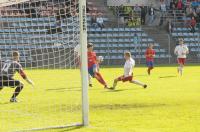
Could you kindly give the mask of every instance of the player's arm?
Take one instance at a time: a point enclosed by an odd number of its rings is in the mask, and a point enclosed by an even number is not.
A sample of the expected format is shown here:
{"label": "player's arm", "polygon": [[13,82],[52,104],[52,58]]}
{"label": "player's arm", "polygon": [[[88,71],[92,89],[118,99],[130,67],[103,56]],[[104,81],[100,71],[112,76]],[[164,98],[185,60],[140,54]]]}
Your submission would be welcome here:
{"label": "player's arm", "polygon": [[186,54],[189,54],[189,50],[187,46],[186,47]]}
{"label": "player's arm", "polygon": [[19,73],[23,79],[27,81],[27,83],[28,83],[34,86],[34,84],[32,80],[28,78],[23,69],[21,69],[20,68]]}
{"label": "player's arm", "polygon": [[153,53],[153,54],[155,58],[156,53],[155,49]]}
{"label": "player's arm", "polygon": [[177,55],[178,55],[177,46],[174,51],[174,54]]}
{"label": "player's arm", "polygon": [[131,63],[129,63],[126,67],[127,71],[129,71],[129,75],[133,74],[132,73],[132,69],[133,67]]}
{"label": "player's arm", "polygon": [[149,57],[148,50],[146,50],[145,55],[147,57]]}

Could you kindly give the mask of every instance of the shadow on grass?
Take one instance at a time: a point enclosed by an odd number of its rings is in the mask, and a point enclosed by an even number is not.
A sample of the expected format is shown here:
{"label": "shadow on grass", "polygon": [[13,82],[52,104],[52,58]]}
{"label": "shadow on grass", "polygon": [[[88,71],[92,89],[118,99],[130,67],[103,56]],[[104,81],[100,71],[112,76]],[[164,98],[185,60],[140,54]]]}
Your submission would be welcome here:
{"label": "shadow on grass", "polygon": [[[69,88],[60,88],[48,89],[44,90],[50,92],[52,91],[53,92],[59,92],[72,91],[80,91],[83,89],[80,87],[71,87]],[[88,90],[94,90],[99,91],[100,89],[88,87]]]}
{"label": "shadow on grass", "polygon": [[65,90],[70,89],[68,90],[75,89],[80,89],[82,87],[71,87],[69,88],[58,88],[50,89],[46,89],[46,91],[54,91],[61,90]]}
{"label": "shadow on grass", "polygon": [[77,127],[72,127],[66,128],[62,130],[57,131],[59,132],[64,132],[71,131],[79,129],[84,128],[83,126],[75,126]]}
{"label": "shadow on grass", "polygon": [[158,104],[154,103],[156,104],[102,104],[94,105],[90,105],[90,109],[95,109],[93,110],[97,109],[101,109],[105,110],[105,109],[109,110],[107,109],[112,110],[121,110],[125,109],[125,110],[129,109],[142,108],[147,108],[162,107],[167,106],[167,104],[163,104],[157,103]]}
{"label": "shadow on grass", "polygon": [[0,105],[5,105],[10,104],[14,104],[16,103],[4,102],[2,103],[0,103]]}
{"label": "shadow on grass", "polygon": [[178,76],[160,76],[162,77],[158,77],[162,79],[163,78],[174,78]]}
{"label": "shadow on grass", "polygon": [[112,89],[114,90],[110,89],[109,91],[109,89],[105,91],[101,91],[104,92],[121,92],[131,90],[140,90],[138,89]]}

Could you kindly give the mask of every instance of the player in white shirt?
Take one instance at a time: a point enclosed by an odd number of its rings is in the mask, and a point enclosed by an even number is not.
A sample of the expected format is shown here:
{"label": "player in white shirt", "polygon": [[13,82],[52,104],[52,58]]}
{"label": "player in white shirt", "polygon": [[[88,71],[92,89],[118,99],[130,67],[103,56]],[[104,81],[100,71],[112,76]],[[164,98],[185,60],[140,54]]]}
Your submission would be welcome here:
{"label": "player in white shirt", "polygon": [[135,62],[133,58],[132,60],[131,53],[129,52],[125,52],[124,57],[126,61],[124,67],[124,75],[123,75],[119,77],[114,80],[113,87],[111,87],[111,89],[115,89],[117,85],[118,82],[120,81],[124,82],[129,81],[131,83],[132,83],[142,86],[143,88],[147,88],[147,85],[139,81],[133,79],[133,69],[135,65]]}
{"label": "player in white shirt", "polygon": [[183,39],[179,39],[179,45],[175,47],[174,54],[177,55],[177,60],[179,65],[178,70],[178,72],[181,76],[183,72],[183,68],[185,64],[186,60],[187,54],[189,54],[189,50],[187,46],[183,44],[185,43],[184,42]]}

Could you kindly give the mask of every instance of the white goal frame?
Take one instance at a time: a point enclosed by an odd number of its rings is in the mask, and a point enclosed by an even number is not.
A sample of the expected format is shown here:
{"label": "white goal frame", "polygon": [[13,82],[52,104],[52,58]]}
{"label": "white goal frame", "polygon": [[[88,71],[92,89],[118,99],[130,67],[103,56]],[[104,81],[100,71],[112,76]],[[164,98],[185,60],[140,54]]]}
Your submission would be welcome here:
{"label": "white goal frame", "polygon": [[26,130],[22,130],[16,132],[19,132],[36,131],[42,130],[55,129],[59,129],[73,127],[84,126],[88,126],[89,124],[89,109],[88,92],[88,74],[87,51],[87,24],[86,7],[86,0],[79,0],[79,21],[80,33],[79,42],[81,50],[81,54],[80,58],[81,62],[81,76],[82,94],[82,123],[69,124],[61,126],[52,126],[41,128],[33,128]]}

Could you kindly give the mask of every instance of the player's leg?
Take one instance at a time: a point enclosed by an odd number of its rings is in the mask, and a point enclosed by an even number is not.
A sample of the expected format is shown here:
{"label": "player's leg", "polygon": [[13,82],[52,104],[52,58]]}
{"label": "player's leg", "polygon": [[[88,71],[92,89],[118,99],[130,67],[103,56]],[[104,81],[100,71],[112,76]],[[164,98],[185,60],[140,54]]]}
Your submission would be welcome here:
{"label": "player's leg", "polygon": [[125,82],[128,81],[132,80],[132,76],[126,77],[123,76],[125,75],[121,76],[115,79],[113,83],[113,87],[111,87],[111,89],[115,89],[117,85],[118,82],[121,81]]}
{"label": "player's leg", "polygon": [[10,102],[17,102],[16,96],[17,97],[19,95],[22,90],[24,86],[23,83],[17,80],[11,80],[13,79],[9,80],[9,87],[11,87],[15,88],[15,90],[10,100]]}
{"label": "player's leg", "polygon": [[108,88],[107,84],[101,74],[98,72],[97,65],[93,65],[93,70],[94,76],[98,81],[100,83],[103,85],[104,85],[105,88]]}
{"label": "player's leg", "polygon": [[183,69],[185,62],[185,58],[183,58],[182,57],[181,62],[179,70],[180,68],[179,72],[180,70],[180,73],[181,77],[183,73]]}
{"label": "player's leg", "polygon": [[122,77],[121,75],[121,77],[114,79],[113,83],[113,87],[112,85],[111,89],[115,89],[117,85],[118,81],[120,81]]}
{"label": "player's leg", "polygon": [[99,72],[97,72],[97,66],[95,65],[91,66],[93,67],[88,68],[88,71],[90,75],[91,76],[97,79],[97,81],[101,83],[103,85],[104,85],[105,88],[107,88],[107,85],[103,78]]}
{"label": "player's leg", "polygon": [[178,58],[178,62],[179,66],[178,68],[178,72],[182,77],[183,72],[183,68],[185,63],[185,59],[183,58]]}
{"label": "player's leg", "polygon": [[92,86],[92,78],[90,74],[88,75],[89,85],[91,88]]}
{"label": "player's leg", "polygon": [[147,61],[147,64],[148,70],[147,71],[149,76],[151,74],[151,70],[154,68],[153,63],[152,61]]}
{"label": "player's leg", "polygon": [[130,83],[131,83],[144,87],[142,88],[147,88],[147,85],[137,80],[131,80]]}
{"label": "player's leg", "polygon": [[105,88],[108,88],[107,84],[100,73],[98,72],[94,73],[95,76],[94,76],[98,81],[100,83],[103,85],[104,85]]}
{"label": "player's leg", "polygon": [[3,79],[4,78],[0,77],[0,92],[3,88]]}

